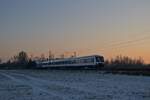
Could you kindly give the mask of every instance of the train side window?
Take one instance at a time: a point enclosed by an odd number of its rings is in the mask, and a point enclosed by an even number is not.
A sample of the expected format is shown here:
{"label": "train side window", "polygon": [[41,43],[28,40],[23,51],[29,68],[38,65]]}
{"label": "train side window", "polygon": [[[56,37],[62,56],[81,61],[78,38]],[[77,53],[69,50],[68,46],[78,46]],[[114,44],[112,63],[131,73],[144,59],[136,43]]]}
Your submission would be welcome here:
{"label": "train side window", "polygon": [[91,62],[94,62],[94,58],[93,59],[92,57]]}

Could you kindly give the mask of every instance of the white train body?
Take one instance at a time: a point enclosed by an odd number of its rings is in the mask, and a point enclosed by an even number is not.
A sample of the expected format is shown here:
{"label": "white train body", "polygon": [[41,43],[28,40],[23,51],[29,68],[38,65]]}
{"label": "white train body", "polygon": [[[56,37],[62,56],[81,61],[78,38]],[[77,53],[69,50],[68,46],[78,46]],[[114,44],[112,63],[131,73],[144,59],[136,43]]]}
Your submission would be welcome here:
{"label": "white train body", "polygon": [[92,56],[76,57],[71,58],[59,59],[52,60],[39,62],[37,63],[37,67],[40,68],[90,68],[88,67],[93,68],[104,66],[104,58],[103,56],[95,55],[94,55]]}

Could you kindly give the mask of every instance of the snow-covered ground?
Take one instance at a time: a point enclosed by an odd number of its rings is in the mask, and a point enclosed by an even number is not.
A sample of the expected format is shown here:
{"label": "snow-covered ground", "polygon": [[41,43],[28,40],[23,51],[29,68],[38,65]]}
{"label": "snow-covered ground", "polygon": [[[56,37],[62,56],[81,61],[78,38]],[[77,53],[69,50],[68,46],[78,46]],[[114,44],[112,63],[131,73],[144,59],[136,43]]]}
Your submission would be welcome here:
{"label": "snow-covered ground", "polygon": [[9,70],[11,71],[5,70],[0,70],[0,100],[150,100],[150,77],[142,76],[132,76],[122,75],[104,74],[103,72],[97,71],[81,71],[53,70]]}

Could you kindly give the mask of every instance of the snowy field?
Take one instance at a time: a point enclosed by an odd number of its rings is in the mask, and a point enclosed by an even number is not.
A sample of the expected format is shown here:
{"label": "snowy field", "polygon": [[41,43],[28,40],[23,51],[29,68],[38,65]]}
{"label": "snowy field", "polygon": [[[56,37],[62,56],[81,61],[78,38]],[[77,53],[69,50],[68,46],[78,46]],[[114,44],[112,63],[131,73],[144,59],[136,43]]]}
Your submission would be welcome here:
{"label": "snowy field", "polygon": [[132,76],[122,75],[104,74],[103,72],[95,71],[81,71],[53,70],[9,70],[11,71],[4,70],[0,70],[0,100],[150,100],[150,77],[142,76]]}

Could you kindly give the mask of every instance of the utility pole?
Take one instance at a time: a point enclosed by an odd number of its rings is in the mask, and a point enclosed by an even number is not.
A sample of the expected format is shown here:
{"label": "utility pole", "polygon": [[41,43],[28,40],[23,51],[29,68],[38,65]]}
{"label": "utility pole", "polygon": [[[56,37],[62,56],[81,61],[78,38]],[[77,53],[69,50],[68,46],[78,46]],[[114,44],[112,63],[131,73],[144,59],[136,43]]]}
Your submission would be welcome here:
{"label": "utility pole", "polygon": [[45,55],[43,54],[41,54],[41,61],[44,61],[45,59]]}
{"label": "utility pole", "polygon": [[75,53],[74,51],[74,57],[78,56],[77,55],[76,51]]}
{"label": "utility pole", "polygon": [[32,53],[30,56],[31,61],[32,60],[34,60],[34,57]]}
{"label": "utility pole", "polygon": [[49,52],[49,60],[55,59],[54,58],[54,53],[53,55],[50,49]]}

